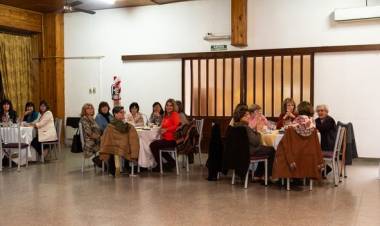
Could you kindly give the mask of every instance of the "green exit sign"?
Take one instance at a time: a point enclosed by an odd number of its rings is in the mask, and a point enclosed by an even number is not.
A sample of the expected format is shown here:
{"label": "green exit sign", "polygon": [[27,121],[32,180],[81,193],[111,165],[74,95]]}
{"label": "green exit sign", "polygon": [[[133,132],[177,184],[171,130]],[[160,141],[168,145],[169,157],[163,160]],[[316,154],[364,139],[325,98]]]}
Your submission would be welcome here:
{"label": "green exit sign", "polygon": [[227,50],[227,45],[211,45],[211,51],[223,51]]}

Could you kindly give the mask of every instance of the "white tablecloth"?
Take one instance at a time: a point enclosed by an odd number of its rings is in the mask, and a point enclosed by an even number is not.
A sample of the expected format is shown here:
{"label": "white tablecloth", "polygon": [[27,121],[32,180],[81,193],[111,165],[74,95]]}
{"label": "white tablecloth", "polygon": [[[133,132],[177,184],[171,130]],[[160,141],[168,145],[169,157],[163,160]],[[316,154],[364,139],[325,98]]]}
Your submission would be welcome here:
{"label": "white tablecloth", "polygon": [[[277,149],[277,148],[280,142],[284,135],[285,134],[279,133],[277,134],[276,135],[276,139],[275,137],[274,145],[273,145],[276,151]],[[321,137],[320,139],[320,134],[318,131],[318,137],[320,141]]]}
{"label": "white tablecloth", "polygon": [[139,135],[140,147],[138,163],[140,167],[149,168],[154,168],[157,164],[153,156],[150,148],[150,144],[155,140],[160,139],[160,137],[159,128],[153,128],[149,130],[137,129],[138,137]]}
{"label": "white tablecloth", "polygon": [[[36,136],[36,132],[34,128],[32,127],[21,127],[20,129],[22,142],[24,143],[31,144],[32,140]],[[36,161],[37,159],[37,154],[34,148],[32,147],[31,146],[28,152],[22,151],[21,154],[21,165],[22,165],[26,164],[25,159],[25,155],[28,154],[28,160],[31,161]],[[6,136],[3,138],[6,143],[13,142],[19,142],[16,140],[11,140],[7,135],[8,131],[11,130],[17,130],[17,128],[7,127],[1,127],[0,129],[2,134]],[[17,164],[19,158],[15,158],[11,160],[13,161]]]}

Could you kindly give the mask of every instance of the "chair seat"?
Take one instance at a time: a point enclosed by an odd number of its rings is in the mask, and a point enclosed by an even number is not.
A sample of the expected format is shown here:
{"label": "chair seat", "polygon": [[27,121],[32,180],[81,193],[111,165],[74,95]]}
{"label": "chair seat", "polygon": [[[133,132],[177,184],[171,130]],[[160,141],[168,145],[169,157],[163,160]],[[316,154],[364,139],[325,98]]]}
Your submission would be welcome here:
{"label": "chair seat", "polygon": [[333,158],[333,156],[334,152],[330,151],[323,151],[323,157],[326,158]]}
{"label": "chair seat", "polygon": [[41,142],[41,144],[46,144],[53,143],[57,143],[58,141],[59,140],[55,140],[53,141],[49,141]]}
{"label": "chair seat", "polygon": [[265,160],[269,158],[269,156],[250,156],[250,160],[253,161],[261,160]]}
{"label": "chair seat", "polygon": [[172,152],[176,152],[176,149],[174,148],[162,148],[164,149],[160,149],[160,151],[169,152],[169,151]]}
{"label": "chair seat", "polygon": [[[6,149],[8,148],[10,149],[14,149],[19,148],[19,144],[17,143],[6,143],[8,144],[3,144],[2,147]],[[22,149],[29,147],[29,144],[23,143],[20,144],[20,145]]]}

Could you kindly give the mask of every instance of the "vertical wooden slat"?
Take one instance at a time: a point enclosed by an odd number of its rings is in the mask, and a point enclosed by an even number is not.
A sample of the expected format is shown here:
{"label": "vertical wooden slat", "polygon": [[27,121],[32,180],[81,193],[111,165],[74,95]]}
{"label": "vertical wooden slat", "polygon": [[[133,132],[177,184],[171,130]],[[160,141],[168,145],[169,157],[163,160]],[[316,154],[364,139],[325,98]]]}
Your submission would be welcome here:
{"label": "vertical wooden slat", "polygon": [[201,116],[201,109],[200,111],[201,107],[201,59],[198,59],[198,115],[196,116]]}
{"label": "vertical wooden slat", "polygon": [[234,67],[234,58],[232,58],[231,69],[231,76],[232,80],[231,85],[232,86],[231,89],[231,110],[232,108],[231,113],[233,116],[234,108],[234,85],[235,87],[234,80],[234,73],[235,75],[234,70],[235,70]]}
{"label": "vertical wooden slat", "polygon": [[300,71],[301,69],[300,74],[300,99],[301,103],[303,100],[303,55],[301,55],[300,68],[301,68]]}
{"label": "vertical wooden slat", "polygon": [[214,104],[215,102],[214,106],[215,110],[214,108],[214,116],[217,116],[217,58],[215,58],[214,61],[214,88],[215,86],[214,91]]}
{"label": "vertical wooden slat", "polygon": [[190,110],[190,115],[193,116],[193,105],[194,101],[193,92],[193,61],[191,58],[190,63],[190,73],[191,89],[190,91],[191,95],[190,93],[191,98],[190,101],[191,99]]}
{"label": "vertical wooden slat", "polygon": [[281,102],[282,102],[284,98],[284,93],[283,95],[284,89],[284,56],[281,56]]}
{"label": "vertical wooden slat", "polygon": [[248,104],[247,103],[247,87],[247,59],[245,56],[241,56],[240,59],[240,103]]}
{"label": "vertical wooden slat", "polygon": [[254,58],[253,63],[253,103],[256,104],[256,57],[252,57]]}
{"label": "vertical wooden slat", "polygon": [[209,59],[206,59],[206,116],[209,116]]}
{"label": "vertical wooden slat", "polygon": [[314,106],[314,53],[312,53],[310,59],[310,71],[311,69],[310,73],[311,77],[310,78],[310,101],[313,106]]}
{"label": "vertical wooden slat", "polygon": [[225,67],[226,67],[225,62],[225,58],[223,58],[223,106],[222,104],[223,108],[223,116],[225,116],[225,70],[226,72]]}
{"label": "vertical wooden slat", "polygon": [[291,98],[293,98],[293,55],[291,55]]}
{"label": "vertical wooden slat", "polygon": [[186,105],[185,102],[185,59],[182,58],[182,96],[181,98],[183,99],[181,99],[184,109]]}
{"label": "vertical wooden slat", "polygon": [[266,100],[265,95],[265,71],[266,67],[265,66],[265,56],[261,57],[263,58],[262,61],[262,76],[263,80],[262,81],[263,91],[262,95],[263,103],[262,110],[263,108],[263,113],[265,116],[265,98]]}
{"label": "vertical wooden slat", "polygon": [[272,81],[271,87],[272,85],[272,91],[271,89],[272,93],[271,108],[272,115],[270,116],[274,117],[274,56],[272,56],[271,61],[271,68],[272,66],[271,71],[272,69],[271,73],[272,79],[271,83]]}

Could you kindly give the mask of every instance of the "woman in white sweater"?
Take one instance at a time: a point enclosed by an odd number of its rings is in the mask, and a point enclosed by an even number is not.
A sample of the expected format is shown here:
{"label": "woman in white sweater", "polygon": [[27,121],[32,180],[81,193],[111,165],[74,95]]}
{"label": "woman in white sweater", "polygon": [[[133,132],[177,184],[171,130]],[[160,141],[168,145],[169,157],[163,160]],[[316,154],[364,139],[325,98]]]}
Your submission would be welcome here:
{"label": "woman in white sweater", "polygon": [[38,122],[32,125],[37,129],[38,133],[37,137],[33,139],[32,144],[32,145],[40,155],[43,154],[44,156],[44,158],[47,154],[47,149],[43,150],[43,153],[42,152],[41,147],[41,143],[44,142],[56,141],[57,140],[57,136],[56,129],[54,123],[54,118],[52,113],[49,109],[49,107],[46,101],[42,101],[41,100],[39,109],[41,115]]}

